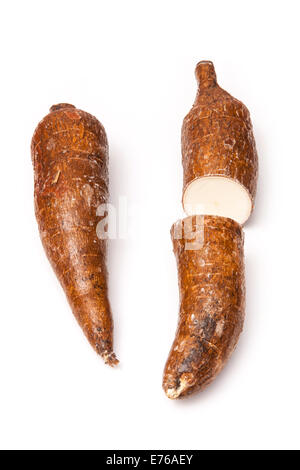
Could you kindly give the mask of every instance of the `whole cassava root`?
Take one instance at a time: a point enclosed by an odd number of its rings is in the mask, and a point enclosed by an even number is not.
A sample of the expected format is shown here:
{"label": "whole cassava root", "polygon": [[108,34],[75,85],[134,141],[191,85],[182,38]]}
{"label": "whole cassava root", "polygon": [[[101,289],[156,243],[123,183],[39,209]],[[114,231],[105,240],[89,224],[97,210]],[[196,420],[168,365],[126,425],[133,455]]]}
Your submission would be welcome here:
{"label": "whole cassava root", "polygon": [[243,233],[240,225],[231,219],[207,215],[203,216],[197,215],[176,222],[171,229],[171,236],[178,269],[180,300],[180,308],[179,321],[175,339],[164,370],[163,387],[168,398],[181,398],[206,387],[222,369],[233,351],[243,327],[245,304],[245,291],[243,249]]}
{"label": "whole cassava root", "polygon": [[34,133],[31,146],[32,159],[34,168],[34,189],[35,211],[42,242],[48,258],[64,290],[73,312],[77,320],[94,349],[110,366],[118,362],[113,351],[113,323],[108,296],[106,257],[106,240],[97,238],[96,229],[99,218],[96,214],[97,207],[108,202],[108,144],[104,128],[95,117],[65,102],[51,107],[50,112],[39,124]]}
{"label": "whole cassava root", "polygon": [[183,121],[182,134],[183,194],[182,199],[184,211],[188,214],[205,213],[233,218],[243,225],[249,217],[253,208],[257,185],[258,163],[257,154],[249,111],[243,103],[234,98],[217,84],[216,74],[212,61],[202,61],[197,64],[196,73],[199,88],[192,108]]}

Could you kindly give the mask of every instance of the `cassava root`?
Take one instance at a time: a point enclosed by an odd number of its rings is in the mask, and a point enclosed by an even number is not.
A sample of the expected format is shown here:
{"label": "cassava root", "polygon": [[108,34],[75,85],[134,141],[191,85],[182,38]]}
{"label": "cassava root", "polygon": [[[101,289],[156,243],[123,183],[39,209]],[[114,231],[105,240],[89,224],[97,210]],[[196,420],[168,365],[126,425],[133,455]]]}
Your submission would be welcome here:
{"label": "cassava root", "polygon": [[34,171],[34,191],[35,211],[41,238],[46,254],[64,290],[73,312],[91,345],[107,364],[113,365],[118,362],[113,351],[113,321],[108,296],[108,276],[106,264],[106,240],[97,238],[96,229],[99,218],[96,214],[98,205],[107,203],[108,195],[108,144],[104,128],[95,117],[65,102],[51,107],[50,112],[39,124],[34,133],[31,148]]}

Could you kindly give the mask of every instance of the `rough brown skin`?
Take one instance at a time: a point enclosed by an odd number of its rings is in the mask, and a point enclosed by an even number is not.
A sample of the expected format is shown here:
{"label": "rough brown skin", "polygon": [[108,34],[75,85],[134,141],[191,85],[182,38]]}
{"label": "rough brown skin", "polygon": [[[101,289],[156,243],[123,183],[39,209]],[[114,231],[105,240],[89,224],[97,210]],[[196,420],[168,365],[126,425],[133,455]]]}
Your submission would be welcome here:
{"label": "rough brown skin", "polygon": [[[243,326],[245,307],[245,289],[243,251],[243,234],[241,226],[231,219],[207,215],[188,217],[175,223],[170,230],[178,269],[180,300],[180,310],[179,321],[175,339],[173,344],[164,371],[163,386],[165,392],[170,399],[181,398],[199,390],[203,390],[216,376],[222,369],[233,351],[236,345]],[[192,240],[198,240],[198,246],[194,249],[187,249]],[[178,239],[183,225],[183,237]]]}
{"label": "rough brown skin", "polygon": [[34,168],[34,187],[35,211],[42,242],[48,258],[64,290],[73,312],[77,320],[94,349],[110,366],[118,362],[113,351],[113,323],[107,290],[106,241],[98,238],[96,232],[96,226],[100,219],[96,214],[97,207],[108,200],[108,144],[104,128],[95,117],[68,104],[62,103],[51,107],[50,112],[39,124],[34,133],[31,146],[32,159]]}
{"label": "rough brown skin", "polygon": [[183,121],[182,133],[183,195],[182,202],[187,187],[194,179],[205,176],[221,176],[230,178],[244,186],[251,197],[253,209],[257,183],[258,165],[257,153],[252,128],[249,111],[243,103],[234,98],[217,84],[215,69],[211,61],[202,61],[197,64],[195,73],[198,83],[198,92],[192,108]]}

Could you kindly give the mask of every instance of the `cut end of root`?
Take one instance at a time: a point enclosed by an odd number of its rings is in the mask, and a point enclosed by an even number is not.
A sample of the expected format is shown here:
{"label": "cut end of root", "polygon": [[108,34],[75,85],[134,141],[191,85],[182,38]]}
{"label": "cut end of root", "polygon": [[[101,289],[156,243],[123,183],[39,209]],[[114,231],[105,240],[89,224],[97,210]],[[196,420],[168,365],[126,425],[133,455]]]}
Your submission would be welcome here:
{"label": "cut end of root", "polygon": [[181,378],[178,386],[176,387],[171,388],[167,388],[166,387],[165,392],[168,398],[172,399],[176,399],[183,395],[190,386],[189,382],[186,379],[182,378]]}
{"label": "cut end of root", "polygon": [[196,67],[195,73],[198,83],[201,88],[207,88],[215,86],[217,83],[216,73],[214,67],[213,62],[206,60],[199,62]]}
{"label": "cut end of root", "polygon": [[242,225],[248,220],[252,211],[252,202],[251,197],[246,188],[236,181],[230,178],[219,176],[208,176],[195,179],[188,184],[184,191],[183,198],[183,208],[187,215],[202,215],[204,214],[230,218]]}
{"label": "cut end of root", "polygon": [[111,352],[105,352],[101,354],[101,355],[105,363],[112,367],[116,366],[119,362],[119,361],[116,356],[115,353]]}
{"label": "cut end of root", "polygon": [[56,104],[52,106],[51,105],[50,112],[52,112],[63,109],[72,108],[77,108],[74,105],[66,103],[60,103]]}

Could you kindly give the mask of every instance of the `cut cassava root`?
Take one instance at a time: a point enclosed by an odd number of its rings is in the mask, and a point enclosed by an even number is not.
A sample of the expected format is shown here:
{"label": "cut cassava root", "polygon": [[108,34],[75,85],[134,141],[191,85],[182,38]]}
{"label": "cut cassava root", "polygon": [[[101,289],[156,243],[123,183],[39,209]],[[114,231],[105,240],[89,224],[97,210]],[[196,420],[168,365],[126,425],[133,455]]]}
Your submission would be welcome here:
{"label": "cut cassava root", "polygon": [[65,102],[51,107],[50,112],[38,125],[33,136],[31,148],[34,171],[34,187],[35,211],[42,242],[48,258],[65,292],[73,312],[77,320],[94,349],[111,366],[118,362],[113,351],[113,323],[108,296],[106,257],[106,240],[97,238],[96,227],[100,218],[96,214],[98,206],[107,202],[108,196],[108,144],[104,128],[95,117]]}
{"label": "cut cassava root", "polygon": [[201,61],[196,68],[196,75],[199,87],[193,107],[183,121],[182,132],[182,159],[184,180],[182,202],[186,215],[199,214],[217,215],[232,218],[243,225],[249,217],[253,208],[257,182],[258,164],[257,154],[249,111],[244,104],[234,98],[217,84],[214,66],[211,61]]}
{"label": "cut cassava root", "polygon": [[249,112],[244,105],[218,86],[213,64],[209,61],[201,61],[195,69],[199,86],[194,105],[184,120],[182,130],[183,193],[182,198],[183,207],[188,217],[172,225],[171,233],[178,270],[180,298],[180,312],[177,332],[164,370],[163,387],[167,396],[172,399],[181,398],[203,389],[215,378],[225,365],[236,345],[243,326],[245,311],[245,287],[242,226],[248,219],[253,209],[257,183],[258,163],[256,149]]}
{"label": "cut cassava root", "polygon": [[222,369],[229,358],[235,347],[243,326],[245,306],[245,290],[243,252],[243,233],[240,225],[231,219],[213,216],[198,216],[189,217],[177,222],[172,226],[171,234],[178,270],[180,301],[179,321],[175,339],[170,352],[165,368],[163,382],[163,387],[167,396],[172,399],[181,398],[206,387]]}

